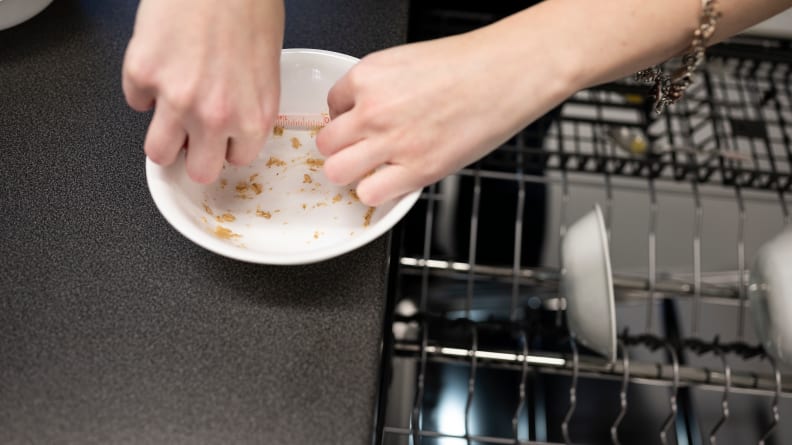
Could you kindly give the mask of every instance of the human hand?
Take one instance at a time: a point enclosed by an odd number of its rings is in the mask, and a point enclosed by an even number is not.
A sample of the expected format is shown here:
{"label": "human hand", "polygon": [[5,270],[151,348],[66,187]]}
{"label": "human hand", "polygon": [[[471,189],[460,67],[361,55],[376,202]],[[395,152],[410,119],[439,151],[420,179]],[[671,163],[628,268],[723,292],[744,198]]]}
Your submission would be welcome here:
{"label": "human hand", "polygon": [[128,46],[123,67],[123,88],[127,101],[132,108],[139,111],[155,108],[145,141],[144,151],[152,161],[167,166],[176,159],[182,147],[187,147],[186,168],[190,177],[197,182],[210,183],[216,179],[225,160],[237,165],[249,164],[255,158],[270,132],[278,111],[280,87],[280,53],[283,38],[284,16],[282,0],[231,0],[220,3],[208,0],[141,0],[133,34]]}
{"label": "human hand", "polygon": [[[328,99],[332,122],[317,135],[317,146],[326,159],[323,170],[331,182],[345,185],[360,180],[356,193],[364,204],[375,206],[436,181],[485,155],[533,120],[539,117],[572,93],[562,73],[544,53],[541,42],[526,40],[518,50],[501,42],[498,33],[486,28],[469,34],[392,48],[365,57],[331,89]],[[365,175],[379,167],[370,177]]]}

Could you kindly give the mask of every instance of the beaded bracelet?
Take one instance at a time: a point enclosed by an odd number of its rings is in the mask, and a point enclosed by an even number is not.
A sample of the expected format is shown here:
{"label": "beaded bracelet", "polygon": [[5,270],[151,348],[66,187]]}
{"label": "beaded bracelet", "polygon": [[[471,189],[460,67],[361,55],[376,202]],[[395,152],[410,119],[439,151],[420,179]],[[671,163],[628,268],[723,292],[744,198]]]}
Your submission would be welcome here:
{"label": "beaded bracelet", "polygon": [[685,91],[693,81],[693,73],[704,62],[707,43],[714,33],[716,24],[722,13],[716,10],[717,0],[702,0],[702,9],[699,26],[693,33],[693,38],[690,48],[682,57],[682,65],[670,74],[665,73],[659,65],[648,68],[635,74],[635,79],[649,85],[653,85],[649,94],[654,101],[654,110],[657,114],[661,114],[667,106],[675,103],[683,97]]}

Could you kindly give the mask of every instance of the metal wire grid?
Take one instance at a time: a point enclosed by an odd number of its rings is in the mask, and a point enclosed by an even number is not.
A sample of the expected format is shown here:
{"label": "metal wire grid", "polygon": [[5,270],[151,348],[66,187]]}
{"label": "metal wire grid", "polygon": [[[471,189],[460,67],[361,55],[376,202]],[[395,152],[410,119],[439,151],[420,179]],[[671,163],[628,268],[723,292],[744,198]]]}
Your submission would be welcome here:
{"label": "metal wire grid", "polygon": [[[767,425],[760,443],[772,435],[779,421],[779,398],[792,396],[792,382],[769,360],[766,373],[738,372],[728,365],[727,356],[745,360],[766,358],[759,347],[744,342],[746,302],[745,202],[776,202],[784,223],[789,223],[789,194],[792,183],[792,93],[790,83],[792,62],[784,52],[792,47],[788,41],[764,40],[734,43],[716,49],[701,81],[691,88],[687,100],[659,118],[649,113],[649,105],[640,99],[644,89],[628,82],[580,92],[560,108],[477,164],[458,174],[472,182],[468,251],[453,255],[437,251],[433,238],[437,232],[438,208],[447,197],[437,185],[427,188],[415,216],[423,225],[421,233],[406,232],[405,237],[423,240],[421,252],[399,249],[401,296],[417,297],[417,313],[396,315],[396,323],[412,327],[412,334],[400,334],[393,348],[396,355],[416,359],[416,376],[409,421],[406,425],[385,425],[385,437],[402,437],[402,443],[425,443],[434,438],[459,439],[456,443],[531,444],[551,443],[520,435],[519,424],[530,409],[525,384],[528,373],[570,375],[569,408],[561,425],[563,441],[570,444],[569,420],[575,413],[578,376],[621,381],[620,410],[611,428],[612,443],[619,443],[618,429],[626,411],[626,389],[634,383],[662,385],[669,388],[669,413],[659,433],[664,444],[678,414],[677,394],[683,388],[693,386],[723,393],[723,415],[710,432],[710,443],[714,443],[719,427],[728,420],[730,392],[768,396],[773,421]],[[583,351],[569,337],[561,317],[565,302],[558,294],[558,270],[524,263],[523,243],[527,189],[536,183],[561,185],[559,239],[566,233],[570,184],[604,188],[606,221],[611,234],[613,189],[643,190],[651,204],[647,242],[649,267],[647,277],[616,276],[617,301],[638,298],[647,302],[646,331],[637,335],[622,331],[620,338],[621,359],[612,364]],[[694,195],[693,273],[688,281],[660,277],[656,265],[657,195],[686,193]],[[737,269],[726,283],[711,284],[701,277],[702,196],[735,200],[738,207]],[[464,434],[450,434],[421,427],[428,363],[462,363],[469,373],[464,412]],[[474,435],[469,427],[478,371],[484,368],[506,369],[520,375],[510,437]],[[481,264],[477,256],[482,184],[487,179],[515,184],[513,246],[501,246],[510,250],[511,265]],[[703,302],[737,306],[739,314],[737,341],[697,340]],[[656,301],[681,299],[692,299],[691,338],[682,338],[678,331],[657,335]],[[648,139],[646,150],[638,155],[609,136],[611,130],[625,128]],[[630,362],[628,349],[637,346],[666,352],[665,363]],[[683,354],[712,355],[722,362],[720,370],[686,365],[679,360]],[[510,349],[488,349],[480,338],[494,332],[503,333],[514,341]],[[531,337],[555,338],[556,347],[535,350],[529,349]],[[456,283],[450,291],[438,291],[437,281]],[[555,314],[550,321],[536,317],[541,312]],[[486,320],[481,318],[482,299],[488,308]],[[446,334],[455,329],[467,333],[454,337]],[[689,184],[688,192],[678,189],[681,183]]]}

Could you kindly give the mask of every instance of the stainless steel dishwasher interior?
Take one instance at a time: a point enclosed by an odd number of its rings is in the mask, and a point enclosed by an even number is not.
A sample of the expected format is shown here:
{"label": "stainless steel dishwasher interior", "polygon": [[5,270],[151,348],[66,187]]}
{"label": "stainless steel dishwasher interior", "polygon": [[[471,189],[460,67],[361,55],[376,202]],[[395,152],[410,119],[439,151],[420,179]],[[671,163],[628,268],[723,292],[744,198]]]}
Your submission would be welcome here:
{"label": "stainless steel dishwasher interior", "polygon": [[[392,444],[665,443],[702,444],[789,443],[792,439],[792,400],[792,372],[769,359],[755,337],[747,291],[749,270],[759,247],[789,226],[792,203],[792,40],[740,37],[710,49],[708,64],[683,101],[658,117],[645,99],[645,87],[628,80],[580,92],[481,161],[429,188],[401,227],[392,255],[400,267],[394,289],[393,339],[384,393],[383,444]],[[565,300],[559,289],[559,242],[567,227],[599,202],[606,216],[613,267],[619,342],[619,357],[613,364],[571,342],[564,321]],[[497,17],[480,12],[459,13],[437,9],[420,18],[451,32]]]}

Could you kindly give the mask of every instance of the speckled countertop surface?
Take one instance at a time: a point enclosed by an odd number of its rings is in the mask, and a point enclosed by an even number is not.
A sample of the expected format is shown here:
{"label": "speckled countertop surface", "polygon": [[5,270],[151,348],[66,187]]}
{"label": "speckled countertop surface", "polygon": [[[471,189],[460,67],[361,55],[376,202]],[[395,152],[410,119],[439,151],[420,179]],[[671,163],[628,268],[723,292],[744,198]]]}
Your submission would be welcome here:
{"label": "speckled countertop surface", "polygon": [[[131,30],[136,2],[118,0],[56,0],[43,14],[20,26],[0,32],[0,443],[174,443],[363,444],[371,442],[386,280],[387,241],[384,237],[357,251],[323,263],[298,267],[266,267],[231,261],[197,247],[173,230],[156,210],[146,188],[142,144],[149,117],[126,108],[120,86],[121,60]],[[403,41],[406,28],[406,0],[287,0],[287,47],[316,47],[359,56]]]}

